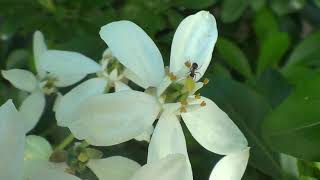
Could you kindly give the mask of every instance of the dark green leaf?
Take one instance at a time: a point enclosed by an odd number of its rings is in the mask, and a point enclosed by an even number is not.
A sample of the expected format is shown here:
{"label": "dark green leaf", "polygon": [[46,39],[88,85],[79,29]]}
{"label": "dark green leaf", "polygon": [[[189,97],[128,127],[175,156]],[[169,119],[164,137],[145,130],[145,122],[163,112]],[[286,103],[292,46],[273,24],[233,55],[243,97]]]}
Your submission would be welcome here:
{"label": "dark green leaf", "polygon": [[259,11],[254,18],[254,22],[253,23],[254,30],[260,41],[262,41],[271,33],[275,32],[279,30],[277,19],[271,11],[267,9],[263,9]]}
{"label": "dark green leaf", "polygon": [[266,68],[276,66],[280,60],[286,52],[288,50],[290,41],[289,38],[288,34],[284,32],[272,32],[274,33],[269,33],[268,37],[262,42],[260,49],[259,58],[258,57],[257,74],[261,74]]}
{"label": "dark green leaf", "polygon": [[255,167],[261,171],[277,179],[281,176],[281,172],[277,157],[266,145],[262,139],[261,135],[260,126],[262,121],[271,108],[262,96],[261,96],[246,86],[240,83],[227,79],[223,78],[215,77],[213,82],[204,88],[202,92],[205,96],[213,100],[220,108],[226,112],[229,116],[238,126],[244,134],[248,141],[251,148],[249,165],[250,164]]}
{"label": "dark green leaf", "polygon": [[226,23],[230,23],[236,20],[243,14],[244,10],[248,7],[249,3],[249,1],[247,0],[224,0],[222,6],[222,12],[221,17],[222,21]]}
{"label": "dark green leaf", "polygon": [[214,4],[220,0],[173,0],[173,3],[179,6],[181,6],[192,9],[201,9],[206,8]]}
{"label": "dark green leaf", "polygon": [[303,8],[306,2],[306,0],[271,0],[271,7],[277,14],[282,15],[283,15],[294,12]]}
{"label": "dark green leaf", "polygon": [[319,142],[320,134],[320,115],[319,111],[320,103],[320,74],[318,74],[313,78],[308,80],[298,85],[296,89],[286,98],[284,102],[273,111],[266,119],[263,126],[264,137],[271,146],[276,150],[283,153],[289,154],[296,157],[314,161],[320,161],[320,140]]}
{"label": "dark green leaf", "polygon": [[230,66],[241,74],[247,78],[249,78],[253,75],[252,74],[249,63],[247,58],[240,48],[235,44],[233,42],[221,37],[218,40],[216,47],[218,51],[220,57]]}

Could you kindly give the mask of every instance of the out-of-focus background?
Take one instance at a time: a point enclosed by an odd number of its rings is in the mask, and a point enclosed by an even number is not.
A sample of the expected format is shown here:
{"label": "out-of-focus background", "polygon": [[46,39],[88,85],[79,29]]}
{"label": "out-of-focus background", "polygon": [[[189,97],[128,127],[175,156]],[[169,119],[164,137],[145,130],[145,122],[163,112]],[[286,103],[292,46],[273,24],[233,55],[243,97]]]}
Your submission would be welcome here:
{"label": "out-of-focus background", "polygon": [[[212,80],[201,94],[214,100],[220,108],[224,110],[240,128],[248,139],[251,152],[249,164],[243,179],[247,180],[294,179],[320,179],[320,157],[320,77],[319,73],[320,61],[320,0],[314,0],[0,0],[0,69],[22,68],[34,71],[32,48],[32,35],[37,29],[43,32],[49,48],[80,52],[98,61],[106,47],[98,34],[100,27],[110,22],[124,19],[133,21],[144,29],[160,49],[166,63],[168,65],[171,42],[176,28],[183,18],[200,10],[209,11],[216,16],[219,33],[219,38],[214,50],[212,62],[205,76]],[[184,127],[195,180],[205,180],[216,162],[221,157],[207,151],[198,144]],[[45,136],[54,146],[69,133],[67,129],[57,127],[52,110],[53,97],[49,97],[45,113],[36,128],[29,133]],[[147,143],[133,140],[116,146],[99,148],[104,152],[104,156],[121,155],[134,159],[142,164],[146,162]],[[0,77],[0,104],[12,97],[18,106],[26,95],[13,87],[9,82]],[[61,89],[66,93],[70,88]]]}

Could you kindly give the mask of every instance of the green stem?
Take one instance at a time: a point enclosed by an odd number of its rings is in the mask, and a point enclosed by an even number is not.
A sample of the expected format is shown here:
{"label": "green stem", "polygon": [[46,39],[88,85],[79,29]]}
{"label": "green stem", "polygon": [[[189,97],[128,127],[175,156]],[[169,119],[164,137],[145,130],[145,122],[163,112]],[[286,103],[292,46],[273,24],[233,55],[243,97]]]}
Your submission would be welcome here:
{"label": "green stem", "polygon": [[67,136],[55,149],[55,151],[63,150],[66,146],[67,146],[73,141],[75,137],[74,138],[73,134],[71,134]]}

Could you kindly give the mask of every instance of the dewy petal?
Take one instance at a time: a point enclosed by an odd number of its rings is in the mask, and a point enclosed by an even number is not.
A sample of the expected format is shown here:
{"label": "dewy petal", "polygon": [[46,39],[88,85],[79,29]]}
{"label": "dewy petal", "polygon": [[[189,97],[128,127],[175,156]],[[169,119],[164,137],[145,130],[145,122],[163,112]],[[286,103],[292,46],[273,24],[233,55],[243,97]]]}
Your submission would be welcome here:
{"label": "dewy petal", "polygon": [[116,81],[114,82],[115,90],[116,92],[126,90],[131,90],[131,88],[126,84],[120,81]]}
{"label": "dewy petal", "polygon": [[187,170],[188,169],[185,156],[181,154],[176,154],[172,155],[169,155],[162,159],[161,160],[146,164],[141,169],[136,172],[130,180],[180,180],[184,180],[189,179],[188,175]]}
{"label": "dewy petal", "polygon": [[88,74],[60,74],[58,75],[53,75],[56,80],[54,84],[57,87],[66,87],[76,83],[77,82],[78,82],[84,78]]}
{"label": "dewy petal", "polygon": [[28,132],[35,127],[41,116],[43,112],[45,105],[45,97],[43,93],[39,91],[35,91],[26,98],[22,103],[19,109],[20,112],[24,118],[23,122],[20,123],[24,123],[25,132]]}
{"label": "dewy petal", "polygon": [[202,107],[197,110],[190,112],[180,114],[192,135],[203,147],[212,152],[219,154],[225,155],[236,152],[242,150],[246,148],[248,144],[246,138],[239,129],[229,117],[226,113],[221,110],[214,102],[207,98],[201,97],[200,101],[206,101],[206,106]]}
{"label": "dewy petal", "polygon": [[92,170],[99,179],[100,180],[129,180],[129,179],[140,167],[140,165],[136,162],[127,158],[119,156],[114,156],[108,158],[95,160],[93,159],[89,161],[87,166]]}
{"label": "dewy petal", "polygon": [[52,50],[48,50],[41,55],[41,68],[48,72],[58,76],[58,77],[62,77],[64,75],[69,74],[74,74],[79,75],[94,73],[100,70],[102,70],[101,69],[100,65],[91,59],[79,53],[75,52],[68,51]]}
{"label": "dewy petal", "polygon": [[47,161],[37,160],[27,160],[26,162],[25,160],[24,179],[29,180],[81,180],[81,179],[77,177],[67,173],[55,167],[56,165]]}
{"label": "dewy petal", "polygon": [[244,173],[248,162],[249,156],[249,151],[250,147],[236,153],[228,155],[224,157],[216,164],[211,173],[209,180],[241,180],[242,177]]}
{"label": "dewy petal", "polygon": [[37,31],[34,33],[33,40],[33,49],[35,64],[36,69],[38,74],[40,78],[43,78],[45,76],[45,72],[40,66],[41,60],[40,58],[43,52],[47,51],[47,46],[46,46],[43,34],[39,31]]}
{"label": "dewy petal", "polygon": [[161,54],[157,47],[150,37],[138,26],[132,22],[128,21],[116,21],[118,22],[113,22],[106,25],[101,28],[100,33],[101,38],[104,40],[111,50],[113,55],[127,68],[129,69],[141,79],[145,81],[148,85],[156,87],[162,80],[164,76],[164,66]]}
{"label": "dewy petal", "polygon": [[80,106],[77,120],[68,126],[74,135],[79,139],[84,139],[90,144],[98,146],[109,146],[121,143],[129,140],[139,135],[152,125],[160,110],[160,106],[156,98],[148,94],[141,92],[130,90],[126,91],[122,91],[114,93],[99,95],[90,98]]}
{"label": "dewy petal", "polygon": [[19,69],[13,69],[9,70],[2,70],[1,72],[3,77],[9,81],[10,81],[11,84],[17,88],[26,91],[31,92],[36,88],[37,82],[36,77],[30,72],[25,70]]}
{"label": "dewy petal", "polygon": [[7,180],[21,180],[22,176],[23,154],[25,142],[25,132],[21,120],[22,120],[20,115],[17,111],[11,100],[9,100],[0,107],[0,155],[1,159],[0,168],[0,179]]}
{"label": "dewy petal", "polygon": [[185,62],[189,61],[192,63],[197,63],[199,68],[196,72],[197,72],[196,80],[200,79],[205,72],[211,60],[212,54],[213,49],[217,39],[218,33],[216,25],[216,21],[213,15],[206,11],[201,11],[193,15],[188,16],[181,22],[176,31],[173,40],[171,48],[170,65],[170,71],[176,74],[185,66]]}
{"label": "dewy petal", "polygon": [[148,163],[156,162],[170,154],[183,154],[186,158],[186,162],[188,166],[188,171],[190,180],[192,180],[192,170],[188,155],[185,138],[183,131],[178,118],[174,114],[168,113],[170,114],[162,114],[157,124],[151,139],[148,150]]}
{"label": "dewy petal", "polygon": [[102,78],[94,78],[86,81],[80,84],[74,88],[60,99],[59,105],[55,108],[56,112],[56,116],[57,122],[59,126],[67,126],[70,122],[74,121],[77,117],[76,111],[80,104],[88,98],[95,95],[102,94],[103,94],[104,91],[107,84],[106,80]]}

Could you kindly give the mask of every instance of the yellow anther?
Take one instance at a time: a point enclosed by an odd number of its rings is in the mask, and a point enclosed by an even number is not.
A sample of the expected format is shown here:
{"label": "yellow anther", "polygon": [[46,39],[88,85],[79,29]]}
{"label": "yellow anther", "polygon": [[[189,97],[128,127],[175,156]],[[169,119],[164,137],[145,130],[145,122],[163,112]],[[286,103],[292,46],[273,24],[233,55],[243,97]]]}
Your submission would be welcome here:
{"label": "yellow anther", "polygon": [[75,170],[71,168],[67,167],[69,168],[67,168],[63,171],[66,172],[66,173],[74,175],[75,174]]}
{"label": "yellow anther", "polygon": [[202,101],[200,105],[201,106],[203,107],[207,105],[206,104],[205,101]]}
{"label": "yellow anther", "polygon": [[209,79],[207,78],[206,77],[203,81],[203,84],[206,85],[209,83]]}
{"label": "yellow anther", "polygon": [[187,99],[186,101],[185,99],[180,101],[181,105],[185,106],[188,105]]}
{"label": "yellow anther", "polygon": [[181,113],[186,113],[187,111],[185,107],[181,107],[180,110]]}
{"label": "yellow anther", "polygon": [[81,152],[78,156],[79,157],[77,157],[79,161],[84,162],[88,161],[89,159],[86,153]]}
{"label": "yellow anther", "polygon": [[171,81],[175,81],[177,78],[171,71],[169,75]]}
{"label": "yellow anther", "polygon": [[189,68],[191,67],[191,63],[192,62],[188,61],[186,63],[185,61],[185,66]]}
{"label": "yellow anther", "polygon": [[201,97],[200,93],[199,93],[195,95],[195,99],[200,99]]}

